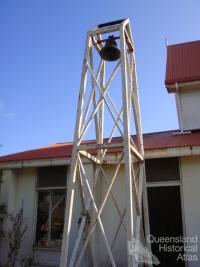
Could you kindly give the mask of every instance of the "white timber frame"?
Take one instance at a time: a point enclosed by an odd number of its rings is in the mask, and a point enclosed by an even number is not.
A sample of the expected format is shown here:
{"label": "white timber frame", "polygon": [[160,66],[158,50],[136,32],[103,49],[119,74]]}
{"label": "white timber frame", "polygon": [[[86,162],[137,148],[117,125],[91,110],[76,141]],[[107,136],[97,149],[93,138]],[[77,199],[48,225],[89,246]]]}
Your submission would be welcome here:
{"label": "white timber frame", "polygon": [[[60,267],[76,267],[83,266],[83,262],[85,255],[90,258],[87,266],[96,266],[91,256],[90,246],[91,238],[95,231],[97,224],[101,231],[108,257],[105,266],[118,266],[114,255],[112,249],[121,226],[125,227],[126,231],[126,235],[127,267],[138,267],[137,257],[129,251],[129,245],[134,238],[142,241],[150,249],[145,237],[149,234],[148,207],[147,202],[146,185],[144,161],[144,151],[141,125],[136,72],[135,53],[129,19],[122,20],[108,23],[103,26],[99,25],[87,33],[81,80],[73,146],[70,172],[67,189],[65,220],[61,255],[60,262]],[[103,47],[102,42],[102,37],[106,34],[114,33],[118,35],[120,46],[120,58],[113,69],[107,82],[105,82],[106,66],[106,61],[100,59],[96,74],[94,70],[94,63],[93,50],[99,53]],[[120,218],[120,222],[116,232],[114,233],[112,245],[109,243],[101,217],[102,212],[109,197],[111,197]],[[72,220],[74,208],[75,192],[79,188],[82,210],[80,224],[71,255],[69,255],[70,239],[72,228]],[[125,188],[125,193],[126,202],[123,213],[120,210],[117,201],[112,192],[113,186],[117,178],[119,170],[123,164],[124,173],[123,177]],[[108,91],[111,83],[116,74],[121,67],[121,84],[117,87],[122,96],[122,107],[118,109]],[[121,154],[114,166],[115,170],[112,177],[108,177],[104,168],[106,164],[106,157],[112,149],[116,149]],[[95,192],[97,183],[100,179],[104,179],[107,185],[106,193],[100,204],[96,202]],[[106,117],[105,108],[106,108],[113,121],[113,127],[108,138],[104,139],[104,130]],[[89,130],[93,121],[95,128],[96,141],[89,143],[83,142],[86,134]],[[94,176],[92,181],[87,175],[84,164],[84,158],[91,161],[94,167]],[[132,120],[136,131],[136,138],[132,140],[130,125]],[[113,142],[115,130],[120,133],[121,137]],[[90,88],[87,84],[87,76],[91,76],[91,81]],[[142,216],[144,216],[145,225],[143,234]],[[86,99],[86,93],[89,89],[89,97]],[[126,222],[123,220],[126,212]],[[151,267],[151,263],[145,265]],[[98,99],[96,95],[100,95]]]}

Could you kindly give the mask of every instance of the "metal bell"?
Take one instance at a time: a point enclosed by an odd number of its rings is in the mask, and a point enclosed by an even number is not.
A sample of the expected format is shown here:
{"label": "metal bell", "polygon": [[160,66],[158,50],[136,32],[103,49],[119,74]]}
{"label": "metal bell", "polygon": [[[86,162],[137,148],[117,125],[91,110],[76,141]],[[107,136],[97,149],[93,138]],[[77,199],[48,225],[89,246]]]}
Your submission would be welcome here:
{"label": "metal bell", "polygon": [[100,54],[101,58],[107,61],[115,61],[119,59],[120,57],[120,51],[117,47],[117,42],[115,41],[115,37],[112,35],[111,37],[110,35],[106,41],[106,44],[105,45],[100,52]]}

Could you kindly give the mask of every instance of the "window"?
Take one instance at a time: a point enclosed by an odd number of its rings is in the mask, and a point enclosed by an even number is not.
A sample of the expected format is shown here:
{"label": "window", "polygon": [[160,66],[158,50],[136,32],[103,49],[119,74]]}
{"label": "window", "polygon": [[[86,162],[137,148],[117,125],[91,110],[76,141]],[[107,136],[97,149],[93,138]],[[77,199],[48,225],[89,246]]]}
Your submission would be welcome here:
{"label": "window", "polygon": [[174,157],[170,158],[165,158],[149,159],[145,161],[146,175],[147,182],[155,182],[172,181],[176,181],[180,180],[179,165],[179,159]]}
{"label": "window", "polygon": [[[158,240],[162,238],[178,237],[183,236],[183,226],[182,222],[181,201],[181,197],[180,186],[164,186],[160,187],[149,187],[147,191],[148,195],[149,220],[150,224],[150,233]],[[173,242],[173,241],[169,243],[153,242],[151,244],[152,249],[152,253],[157,256],[161,264],[158,266],[161,267],[171,266],[176,267],[185,267],[185,262],[176,260],[181,252],[183,258],[183,243],[179,242]],[[174,249],[170,250],[160,248],[166,245],[171,249],[173,245],[178,250]]]}
{"label": "window", "polygon": [[[178,237],[183,236],[182,212],[181,203],[180,173],[179,168],[179,158],[175,157],[169,158],[161,158],[151,159],[145,160],[146,173],[147,185],[148,207],[149,214],[150,234],[154,236],[155,240],[157,240],[162,237],[163,238]],[[182,253],[183,243],[175,243],[171,242],[170,246],[174,245],[178,248],[179,252],[174,251],[170,251],[163,249],[159,249],[163,245],[160,241],[151,243],[152,253],[157,256],[160,262],[159,266],[163,267],[167,266],[180,267],[185,267],[185,263],[181,261],[177,261],[178,254]]]}
{"label": "window", "polygon": [[64,222],[65,201],[66,195],[66,166],[57,166],[55,167],[43,167],[38,169],[37,185],[38,197],[37,217],[36,232],[36,247],[57,248],[61,247]]}

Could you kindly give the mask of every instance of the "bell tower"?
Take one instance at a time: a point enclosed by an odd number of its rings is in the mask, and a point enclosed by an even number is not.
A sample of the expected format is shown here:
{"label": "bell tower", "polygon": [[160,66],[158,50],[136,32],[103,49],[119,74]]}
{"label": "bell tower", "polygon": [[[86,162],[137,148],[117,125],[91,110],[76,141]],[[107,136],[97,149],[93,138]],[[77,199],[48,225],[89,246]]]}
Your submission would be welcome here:
{"label": "bell tower", "polygon": [[[142,244],[146,244],[145,238],[149,231],[147,200],[145,186],[144,151],[141,126],[136,73],[135,52],[130,26],[129,19],[123,19],[98,25],[87,33],[80,88],[73,147],[67,193],[66,209],[60,267],[97,266],[125,266],[132,267],[138,266],[138,256],[133,247],[134,240],[138,240]],[[72,231],[74,214],[77,210],[75,204],[77,195],[80,200],[81,204],[78,222],[76,229]],[[90,161],[93,167],[93,172],[88,171],[86,161]],[[109,208],[108,202],[112,203],[113,208]],[[89,137],[92,141],[86,141]]]}

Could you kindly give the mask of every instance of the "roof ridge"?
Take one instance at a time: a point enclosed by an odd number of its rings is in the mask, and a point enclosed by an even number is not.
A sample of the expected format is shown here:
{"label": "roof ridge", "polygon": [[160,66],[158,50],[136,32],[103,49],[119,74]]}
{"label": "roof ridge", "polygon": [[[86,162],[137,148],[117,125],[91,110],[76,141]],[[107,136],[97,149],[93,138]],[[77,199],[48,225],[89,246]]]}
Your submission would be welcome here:
{"label": "roof ridge", "polygon": [[185,45],[189,44],[196,43],[200,42],[200,40],[197,40],[193,41],[189,41],[180,43],[172,44],[171,44],[166,47],[176,46]]}
{"label": "roof ridge", "polygon": [[156,134],[165,133],[176,132],[176,131],[180,132],[180,129],[174,129],[172,130],[168,130],[155,132],[151,132],[143,133],[143,135],[147,135]]}

